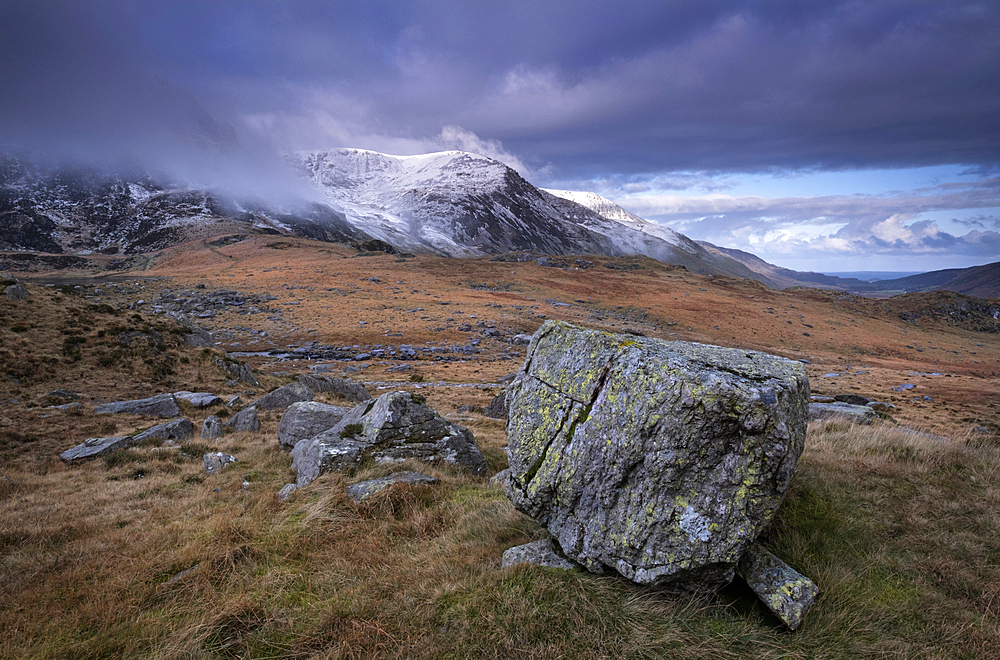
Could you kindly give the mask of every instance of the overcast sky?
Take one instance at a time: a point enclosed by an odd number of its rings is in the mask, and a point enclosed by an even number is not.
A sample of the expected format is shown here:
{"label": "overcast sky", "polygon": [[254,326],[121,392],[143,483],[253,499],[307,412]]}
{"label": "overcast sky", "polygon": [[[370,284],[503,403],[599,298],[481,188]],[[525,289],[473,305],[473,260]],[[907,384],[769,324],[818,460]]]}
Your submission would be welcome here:
{"label": "overcast sky", "polygon": [[148,0],[3,0],[0,14],[0,142],[81,153],[130,149],[159,154],[177,146],[175,123],[192,122],[221,143],[232,135],[255,153],[348,146],[402,154],[461,148],[500,158],[539,186],[600,192],[646,219],[662,222],[694,238],[750,251],[776,264],[803,270],[930,270],[1000,261],[1000,2],[800,0],[649,2],[414,0],[403,2]]}

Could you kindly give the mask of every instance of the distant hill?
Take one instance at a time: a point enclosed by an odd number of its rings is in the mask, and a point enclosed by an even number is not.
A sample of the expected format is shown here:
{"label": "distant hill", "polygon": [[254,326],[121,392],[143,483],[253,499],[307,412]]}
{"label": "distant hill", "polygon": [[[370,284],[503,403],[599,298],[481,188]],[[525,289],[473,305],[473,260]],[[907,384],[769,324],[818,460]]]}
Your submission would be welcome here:
{"label": "distant hill", "polygon": [[820,273],[796,271],[771,264],[748,252],[730,248],[724,248],[702,241],[697,242],[710,252],[727,256],[741,263],[782,289],[798,286],[833,289],[866,295],[911,292],[950,291],[956,293],[983,298],[1000,298],[1000,262],[962,269],[948,269],[928,272],[901,278],[870,282],[857,279],[825,275]]}

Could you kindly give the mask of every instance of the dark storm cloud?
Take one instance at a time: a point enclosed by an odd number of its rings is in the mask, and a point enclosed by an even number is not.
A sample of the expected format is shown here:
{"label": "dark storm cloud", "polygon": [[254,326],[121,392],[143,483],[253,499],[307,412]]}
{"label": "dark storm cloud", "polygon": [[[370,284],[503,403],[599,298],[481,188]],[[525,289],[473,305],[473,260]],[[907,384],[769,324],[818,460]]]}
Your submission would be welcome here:
{"label": "dark storm cloud", "polygon": [[0,112],[6,136],[57,139],[86,135],[139,138],[170,115],[198,113],[158,102],[157,84],[191,91],[217,117],[287,148],[322,147],[347,140],[408,139],[423,144],[449,125],[495,141],[538,167],[551,164],[562,176],[676,170],[888,167],[950,163],[996,168],[1000,146],[1000,12],[995,2],[890,0],[886,1],[605,2],[587,1],[476,3],[455,0],[398,2],[215,2],[207,1],[27,2],[12,0],[2,8],[3,102]]}

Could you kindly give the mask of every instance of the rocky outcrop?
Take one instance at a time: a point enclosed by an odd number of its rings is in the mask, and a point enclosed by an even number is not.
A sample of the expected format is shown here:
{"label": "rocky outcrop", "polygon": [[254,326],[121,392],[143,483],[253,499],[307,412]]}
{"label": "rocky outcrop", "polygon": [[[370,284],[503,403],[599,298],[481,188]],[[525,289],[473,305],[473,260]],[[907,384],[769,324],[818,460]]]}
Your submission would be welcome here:
{"label": "rocky outcrop", "polygon": [[259,382],[253,373],[252,369],[246,364],[230,358],[217,358],[214,359],[214,363],[228,375],[232,379],[244,383],[253,387],[260,387]]}
{"label": "rocky outcrop", "polygon": [[94,412],[100,414],[119,414],[124,413],[140,415],[166,417],[177,417],[182,415],[173,394],[161,394],[150,398],[138,400],[122,401],[99,405],[95,408]]}
{"label": "rocky outcrop", "polygon": [[314,393],[310,388],[300,383],[296,382],[285,385],[275,389],[254,401],[250,403],[247,407],[255,407],[259,409],[281,409],[286,408],[296,402],[309,401],[313,399]]}
{"label": "rocky outcrop", "polygon": [[310,439],[298,442],[292,451],[292,469],[297,473],[297,482],[301,487],[325,472],[355,469],[366,456],[379,461],[393,461],[409,458],[428,461],[440,461],[469,468],[476,474],[483,474],[486,469],[486,460],[476,446],[471,432],[461,426],[453,424],[430,408],[421,396],[405,392],[392,392],[354,408],[334,427]]}
{"label": "rocky outcrop", "polygon": [[298,382],[307,387],[315,393],[328,392],[344,397],[348,402],[362,402],[371,400],[371,395],[362,384],[351,380],[323,375],[311,375],[305,374],[298,376]]}
{"label": "rocky outcrop", "polygon": [[294,403],[287,408],[280,421],[278,432],[278,442],[283,449],[291,450],[299,441],[313,437],[337,425],[345,415],[349,413],[350,409],[312,401]]}
{"label": "rocky outcrop", "polygon": [[802,364],[759,352],[598,332],[548,320],[534,336],[521,371],[507,390],[510,413],[507,429],[510,468],[504,488],[515,507],[544,524],[567,557],[596,573],[609,568],[638,583],[696,590],[712,589],[731,581],[741,555],[772,518],[788,486],[804,443],[809,385]]}

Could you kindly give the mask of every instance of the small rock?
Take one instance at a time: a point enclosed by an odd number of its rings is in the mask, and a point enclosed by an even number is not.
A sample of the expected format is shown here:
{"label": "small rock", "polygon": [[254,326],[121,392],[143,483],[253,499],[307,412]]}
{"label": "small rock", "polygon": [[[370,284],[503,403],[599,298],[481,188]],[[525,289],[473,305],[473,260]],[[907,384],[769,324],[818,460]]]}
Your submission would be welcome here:
{"label": "small rock", "polygon": [[809,421],[817,421],[835,418],[861,424],[870,424],[879,418],[872,408],[840,402],[833,403],[809,403]]}
{"label": "small rock", "polygon": [[203,455],[204,467],[205,472],[209,474],[213,474],[219,471],[229,464],[236,462],[236,458],[222,452],[211,452]]}
{"label": "small rock", "polygon": [[819,591],[817,585],[809,579],[796,571],[765,549],[758,542],[750,545],[744,553],[738,565],[738,572],[766,606],[773,613],[793,631],[798,627]]}
{"label": "small rock", "polygon": [[853,394],[839,394],[834,396],[834,400],[838,402],[849,403],[847,404],[862,406],[866,406],[871,400],[864,396]]}
{"label": "small rock", "polygon": [[347,493],[354,501],[359,502],[369,498],[397,483],[406,483],[412,485],[429,485],[438,483],[439,479],[411,471],[395,473],[394,474],[376,479],[360,482],[347,487]]}
{"label": "small rock", "polygon": [[223,428],[221,420],[217,415],[210,415],[204,420],[201,433],[201,439],[215,439],[223,436]]}
{"label": "small rock", "polygon": [[298,489],[298,485],[293,483],[289,483],[282,487],[279,491],[277,496],[279,501],[282,502],[287,501],[294,492]]}
{"label": "small rock", "polygon": [[501,567],[505,569],[523,563],[527,563],[543,567],[564,570],[571,570],[578,567],[578,565],[557,554],[552,539],[544,539],[526,544],[509,548],[503,553]]}

